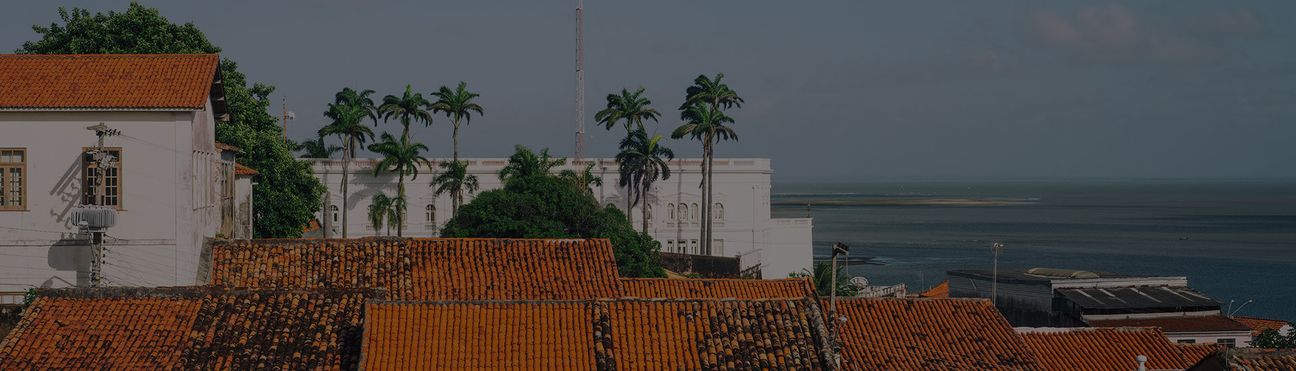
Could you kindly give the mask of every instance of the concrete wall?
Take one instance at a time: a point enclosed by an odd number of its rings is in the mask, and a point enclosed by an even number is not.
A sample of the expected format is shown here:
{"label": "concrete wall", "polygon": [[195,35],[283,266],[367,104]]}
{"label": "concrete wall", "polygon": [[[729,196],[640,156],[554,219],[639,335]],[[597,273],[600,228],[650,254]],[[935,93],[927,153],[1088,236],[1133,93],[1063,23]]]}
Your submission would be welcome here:
{"label": "concrete wall", "polygon": [[1186,332],[1166,333],[1166,337],[1172,342],[1178,343],[1185,342],[1199,344],[1214,344],[1218,343],[1223,339],[1233,339],[1235,347],[1248,347],[1250,342],[1252,341],[1252,337],[1249,331],[1235,331],[1231,332]]}
{"label": "concrete wall", "polygon": [[[714,199],[723,209],[723,218],[717,208],[712,256],[741,257],[744,267],[761,264],[764,277],[777,278],[810,267],[812,259],[811,239],[812,223],[807,219],[770,219],[770,178],[772,171],[769,159],[716,159]],[[648,233],[662,243],[662,251],[699,254],[701,219],[692,217],[695,203],[700,209],[700,159],[677,159],[671,163],[671,179],[657,182],[647,198],[650,212]],[[342,208],[341,185],[342,161],[312,159],[315,173],[328,189],[326,209],[336,205],[339,210],[348,210],[348,237],[385,235],[387,231],[376,231],[367,225],[367,210],[373,196],[379,192],[396,195],[396,177],[388,175],[372,176],[373,159],[356,159],[350,166],[350,196],[346,206]],[[406,182],[409,216],[404,235],[413,237],[436,236],[438,228],[451,218],[451,201],[449,195],[435,196],[429,184],[435,173],[432,169],[420,169],[420,176]],[[600,203],[626,209],[625,189],[617,186],[616,162],[610,159],[593,159],[595,175],[603,177],[603,185],[593,190]],[[501,188],[497,173],[507,162],[502,158],[473,158],[464,160],[469,162],[469,173],[477,177],[482,191]],[[330,214],[323,219],[330,228],[330,237],[340,237],[342,217]],[[643,203],[629,211],[636,229],[641,228]],[[434,221],[427,221],[427,204],[435,207]],[[681,204],[686,205],[688,217],[679,218]],[[585,165],[568,165],[560,169],[580,170]],[[466,202],[474,195],[465,195]]]}
{"label": "concrete wall", "polygon": [[83,147],[94,147],[97,137],[85,128],[101,122],[122,132],[121,136],[107,137],[104,146],[121,148],[122,202],[115,227],[108,230],[104,274],[110,284],[135,286],[182,285],[193,284],[202,238],[211,236],[219,226],[218,193],[212,180],[219,161],[213,142],[214,130],[211,109],[202,111],[94,112],[52,112],[12,111],[0,112],[0,147],[27,148],[27,210],[0,212],[0,292],[19,291],[32,287],[58,287],[88,284],[90,259],[88,242],[71,222],[73,208],[81,204],[83,181],[81,155]]}

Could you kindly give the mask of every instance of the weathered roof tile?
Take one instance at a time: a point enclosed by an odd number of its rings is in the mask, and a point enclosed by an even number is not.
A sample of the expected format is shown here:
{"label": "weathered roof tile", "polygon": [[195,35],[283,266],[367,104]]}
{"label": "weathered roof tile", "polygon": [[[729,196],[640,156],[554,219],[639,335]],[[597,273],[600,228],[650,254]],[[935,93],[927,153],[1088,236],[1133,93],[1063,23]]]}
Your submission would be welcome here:
{"label": "weathered roof tile", "polygon": [[21,109],[201,109],[205,107],[219,63],[219,57],[214,54],[102,54],[68,55],[2,54],[0,58],[0,108]]}

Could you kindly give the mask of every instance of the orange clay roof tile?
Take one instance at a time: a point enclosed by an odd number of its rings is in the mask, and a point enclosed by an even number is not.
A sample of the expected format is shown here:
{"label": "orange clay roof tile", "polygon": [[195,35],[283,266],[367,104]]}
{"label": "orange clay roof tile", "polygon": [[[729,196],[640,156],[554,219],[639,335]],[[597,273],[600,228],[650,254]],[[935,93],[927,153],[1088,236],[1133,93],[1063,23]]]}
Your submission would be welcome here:
{"label": "orange clay roof tile", "polygon": [[219,63],[219,57],[214,54],[166,54],[148,55],[126,54],[66,55],[0,54],[0,108],[20,109],[201,109],[205,107]]}
{"label": "orange clay roof tile", "polygon": [[377,291],[339,290],[289,291],[285,290],[231,291],[198,287],[175,288],[42,289],[18,326],[0,345],[0,369],[263,369],[271,366],[292,369],[354,369],[361,331],[361,312],[365,298],[382,296]]}
{"label": "orange clay roof tile", "polygon": [[342,240],[305,240],[301,239],[222,241],[215,244],[213,250],[213,285],[246,288],[383,288],[393,299],[410,300],[562,300],[616,297],[619,290],[616,267],[611,245],[606,239],[574,240],[540,239],[450,239],[446,238],[410,239],[373,238]]}
{"label": "orange clay roof tile", "polygon": [[939,284],[921,293],[919,296],[925,298],[949,298],[949,281],[945,280]]}
{"label": "orange clay roof tile", "polygon": [[772,280],[742,279],[669,279],[647,278],[626,278],[621,280],[622,297],[687,299],[721,299],[725,298],[748,299],[791,298],[813,298],[815,294],[809,280],[804,278],[792,278]]}
{"label": "orange clay roof tile", "polygon": [[255,176],[260,174],[256,170],[241,164],[235,163],[235,174],[240,176],[244,175]]}
{"label": "orange clay roof tile", "polygon": [[1263,371],[1287,371],[1296,370],[1296,349],[1237,348],[1233,349],[1218,349],[1207,358],[1202,360],[1187,370],[1240,370]]}
{"label": "orange clay roof tile", "polygon": [[1138,367],[1136,356],[1143,355],[1148,357],[1147,369],[1183,369],[1198,361],[1205,355],[1195,350],[1186,355],[1185,349],[1169,341],[1160,329],[1150,328],[1127,327],[1118,328],[1022,329],[1021,336],[1045,369],[1051,371],[1132,370]]}
{"label": "orange clay roof tile", "polygon": [[843,360],[843,368],[851,370],[1041,370],[1042,368],[1010,325],[987,300],[971,299],[854,298],[838,300],[837,307],[840,316],[838,338]]}
{"label": "orange clay roof tile", "polygon": [[616,300],[525,302],[375,302],[367,306],[361,367],[367,370],[410,369],[552,369],[575,370],[608,369],[635,370],[693,369],[824,369],[822,324],[813,300],[654,300],[620,299]]}
{"label": "orange clay roof tile", "polygon": [[1264,331],[1272,329],[1272,330],[1279,331],[1285,326],[1292,326],[1288,321],[1269,319],[1253,317],[1234,316],[1233,319],[1251,328],[1253,336],[1257,336]]}

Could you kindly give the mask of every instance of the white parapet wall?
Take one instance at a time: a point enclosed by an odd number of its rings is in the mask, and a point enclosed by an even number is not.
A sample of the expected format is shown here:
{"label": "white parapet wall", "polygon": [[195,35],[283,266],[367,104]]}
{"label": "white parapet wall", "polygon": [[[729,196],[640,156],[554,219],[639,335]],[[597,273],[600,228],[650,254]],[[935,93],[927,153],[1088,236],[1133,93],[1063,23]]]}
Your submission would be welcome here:
{"label": "white parapet wall", "polygon": [[[700,159],[678,159],[671,162],[671,178],[658,182],[648,196],[649,234],[662,243],[662,251],[703,255],[741,257],[743,267],[760,266],[764,278],[778,278],[810,267],[812,260],[812,220],[807,218],[775,219],[770,217],[771,168],[769,159],[715,159],[713,196],[714,224],[712,252],[701,251],[700,235],[701,221]],[[345,209],[348,214],[348,237],[385,235],[387,231],[376,231],[368,225],[367,211],[372,197],[379,192],[395,195],[397,178],[390,175],[373,176],[374,159],[355,159],[351,164],[349,186],[351,194]],[[417,179],[407,179],[408,219],[403,235],[413,237],[436,236],[440,227],[450,219],[451,201],[448,195],[436,196],[429,184],[436,172],[435,168],[421,170]],[[341,236],[342,207],[341,188],[342,160],[311,159],[315,173],[328,189],[325,208],[332,211],[320,216],[330,231],[330,237]],[[591,159],[577,164],[569,164],[554,171],[566,169],[580,170],[592,162],[595,175],[603,178],[603,185],[594,189],[594,197],[604,204],[626,209],[626,189],[617,186],[617,163],[611,159]],[[505,158],[465,158],[469,165],[469,173],[477,177],[482,191],[496,189],[502,186],[497,174],[506,163]],[[629,212],[636,230],[641,228],[644,203],[640,203]],[[449,159],[433,159],[434,166]],[[465,202],[476,195],[467,195]]]}

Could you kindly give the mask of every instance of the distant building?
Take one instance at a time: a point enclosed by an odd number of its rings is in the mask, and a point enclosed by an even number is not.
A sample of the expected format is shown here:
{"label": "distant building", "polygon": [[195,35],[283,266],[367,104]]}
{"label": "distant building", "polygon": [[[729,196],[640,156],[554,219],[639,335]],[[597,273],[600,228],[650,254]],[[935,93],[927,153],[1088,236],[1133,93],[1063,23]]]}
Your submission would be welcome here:
{"label": "distant building", "polygon": [[1138,276],[1077,270],[1034,268],[1026,270],[999,270],[996,288],[993,272],[986,270],[948,270],[950,297],[975,297],[990,298],[992,291],[997,291],[997,307],[1015,327],[1114,327],[1145,326],[1160,327],[1172,341],[1187,343],[1218,343],[1229,346],[1243,346],[1251,340],[1249,328],[1235,320],[1223,316],[1219,302],[1189,287],[1186,276]]}
{"label": "distant building", "polygon": [[[0,55],[0,162],[0,250],[5,264],[0,264],[0,291],[10,298],[32,287],[82,286],[89,283],[92,263],[89,235],[82,232],[92,214],[97,218],[115,214],[115,224],[106,230],[102,277],[106,285],[167,286],[194,284],[203,240],[219,235],[223,228],[222,201],[232,201],[233,161],[223,160],[214,140],[216,121],[228,119],[218,55]],[[97,133],[86,128],[102,124],[120,134],[104,137],[104,149],[96,155]],[[94,223],[111,223],[106,219],[93,219]]]}
{"label": "distant building", "polygon": [[[812,220],[808,218],[771,218],[770,198],[772,170],[769,159],[715,159],[714,214],[713,250],[703,251],[699,239],[701,220],[700,159],[677,159],[671,162],[671,178],[656,183],[646,202],[649,212],[649,234],[662,244],[662,252],[740,258],[742,269],[760,271],[763,278],[779,278],[812,267]],[[320,217],[332,238],[341,236],[342,211],[348,212],[348,237],[384,235],[369,225],[367,215],[372,196],[380,192],[395,195],[397,178],[391,175],[373,176],[374,159],[356,159],[351,164],[349,205],[342,207],[341,188],[342,160],[305,159],[312,161],[315,174],[327,188],[325,212]],[[421,169],[418,179],[405,179],[409,215],[403,235],[413,237],[435,237],[451,216],[451,201],[448,195],[436,196],[429,184],[435,173],[434,169]],[[600,203],[626,209],[626,189],[617,186],[617,163],[611,159],[592,159],[595,175],[603,178],[603,185],[594,189],[594,196]],[[477,177],[482,191],[501,188],[502,184],[497,174],[507,161],[502,158],[468,158],[469,173]],[[643,202],[629,212],[636,230],[640,228]],[[569,164],[553,171],[567,169],[582,171],[584,165]],[[465,195],[465,202],[471,200],[474,195]]]}

